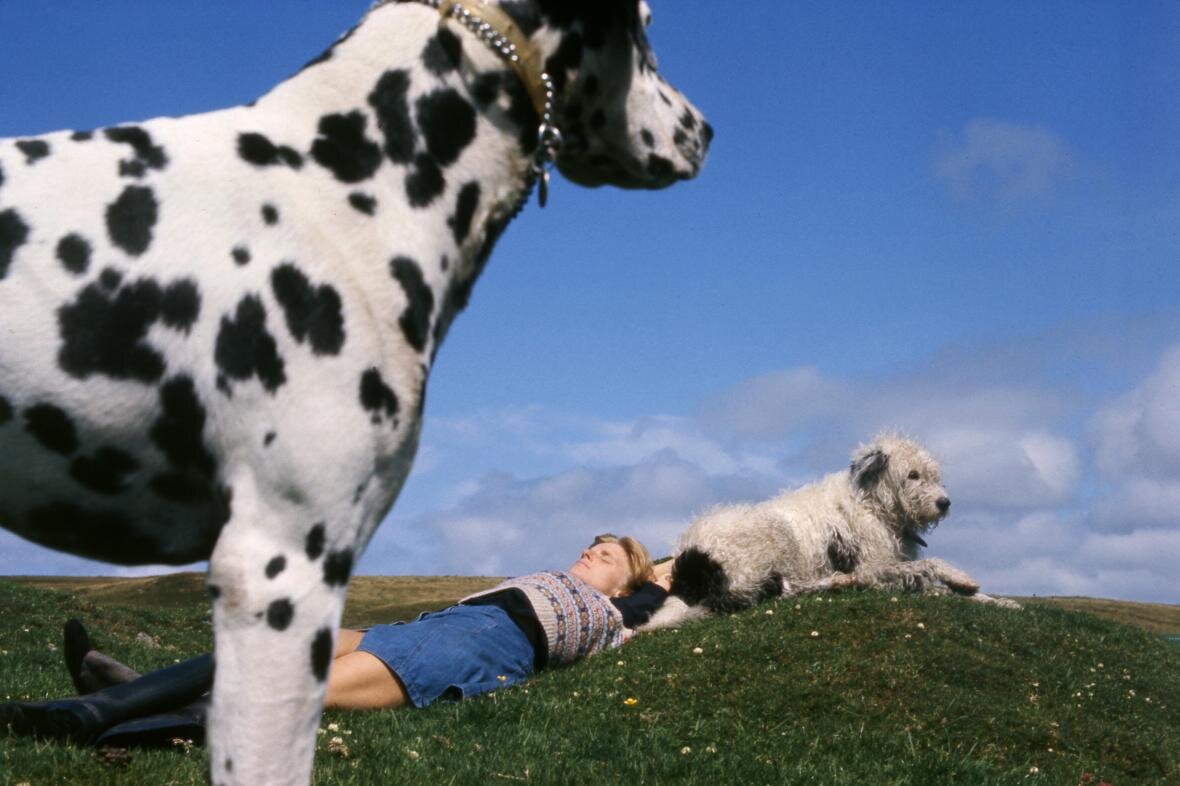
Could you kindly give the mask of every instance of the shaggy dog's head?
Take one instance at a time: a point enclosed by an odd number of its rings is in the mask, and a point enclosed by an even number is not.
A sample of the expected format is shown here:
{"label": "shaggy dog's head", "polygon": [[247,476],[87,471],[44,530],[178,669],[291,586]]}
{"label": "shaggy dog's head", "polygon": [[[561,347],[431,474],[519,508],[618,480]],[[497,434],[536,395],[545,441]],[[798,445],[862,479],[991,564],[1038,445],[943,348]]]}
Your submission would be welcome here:
{"label": "shaggy dog's head", "polygon": [[913,440],[891,433],[878,435],[871,443],[859,446],[853,454],[850,470],[850,481],[859,498],[877,513],[880,520],[892,527],[900,538],[914,540],[925,546],[918,534],[933,528],[949,512],[950,500],[941,481],[941,473],[937,462],[928,452]]}

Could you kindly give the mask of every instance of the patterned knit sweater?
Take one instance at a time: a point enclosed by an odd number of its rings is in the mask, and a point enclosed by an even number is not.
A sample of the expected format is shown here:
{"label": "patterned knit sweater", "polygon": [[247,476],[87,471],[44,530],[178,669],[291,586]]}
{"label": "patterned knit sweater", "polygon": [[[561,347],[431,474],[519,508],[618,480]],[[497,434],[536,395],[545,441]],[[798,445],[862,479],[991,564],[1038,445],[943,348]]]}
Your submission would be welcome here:
{"label": "patterned knit sweater", "polygon": [[547,639],[548,649],[548,665],[563,665],[572,663],[592,653],[621,645],[626,637],[622,615],[607,597],[583,581],[564,571],[551,570],[527,575],[508,580],[489,590],[464,598],[463,602],[489,594],[511,589],[522,592],[530,604]]}

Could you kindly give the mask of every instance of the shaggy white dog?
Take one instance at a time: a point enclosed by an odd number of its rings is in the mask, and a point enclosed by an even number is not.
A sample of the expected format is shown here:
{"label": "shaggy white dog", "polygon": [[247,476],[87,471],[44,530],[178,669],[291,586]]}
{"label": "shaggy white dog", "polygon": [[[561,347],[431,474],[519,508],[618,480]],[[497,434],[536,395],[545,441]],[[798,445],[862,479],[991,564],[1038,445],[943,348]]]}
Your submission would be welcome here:
{"label": "shaggy white dog", "polygon": [[979,601],[1020,608],[1014,601],[981,594],[978,583],[967,574],[940,559],[917,559],[919,548],[927,545],[921,536],[935,527],[949,512],[950,504],[937,462],[925,449],[910,439],[886,432],[854,452],[849,471],[830,474],[819,481],[760,503],[719,506],[701,515],[682,535],[675,553],[672,594],[644,629],[664,628],[704,616],[747,608],[767,599],[819,591],[856,587],[932,593],[955,593]]}

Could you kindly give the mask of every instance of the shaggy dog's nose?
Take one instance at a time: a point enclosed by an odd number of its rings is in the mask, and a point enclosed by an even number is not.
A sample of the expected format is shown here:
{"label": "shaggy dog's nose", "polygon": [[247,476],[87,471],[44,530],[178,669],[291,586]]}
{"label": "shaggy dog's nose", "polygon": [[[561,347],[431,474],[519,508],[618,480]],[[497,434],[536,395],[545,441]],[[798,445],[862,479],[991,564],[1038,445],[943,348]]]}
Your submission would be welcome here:
{"label": "shaggy dog's nose", "polygon": [[939,511],[944,514],[949,510],[951,503],[948,497],[943,496],[937,499],[935,504]]}

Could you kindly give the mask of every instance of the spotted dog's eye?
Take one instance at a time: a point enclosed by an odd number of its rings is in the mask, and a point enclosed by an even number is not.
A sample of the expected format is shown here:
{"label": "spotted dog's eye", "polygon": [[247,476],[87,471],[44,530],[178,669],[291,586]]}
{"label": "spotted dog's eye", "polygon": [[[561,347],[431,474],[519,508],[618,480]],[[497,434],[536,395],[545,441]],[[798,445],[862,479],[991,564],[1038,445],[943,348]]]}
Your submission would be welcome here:
{"label": "spotted dog's eye", "polygon": [[916,470],[912,470],[908,475],[908,479],[913,480],[920,480],[920,473]]}

